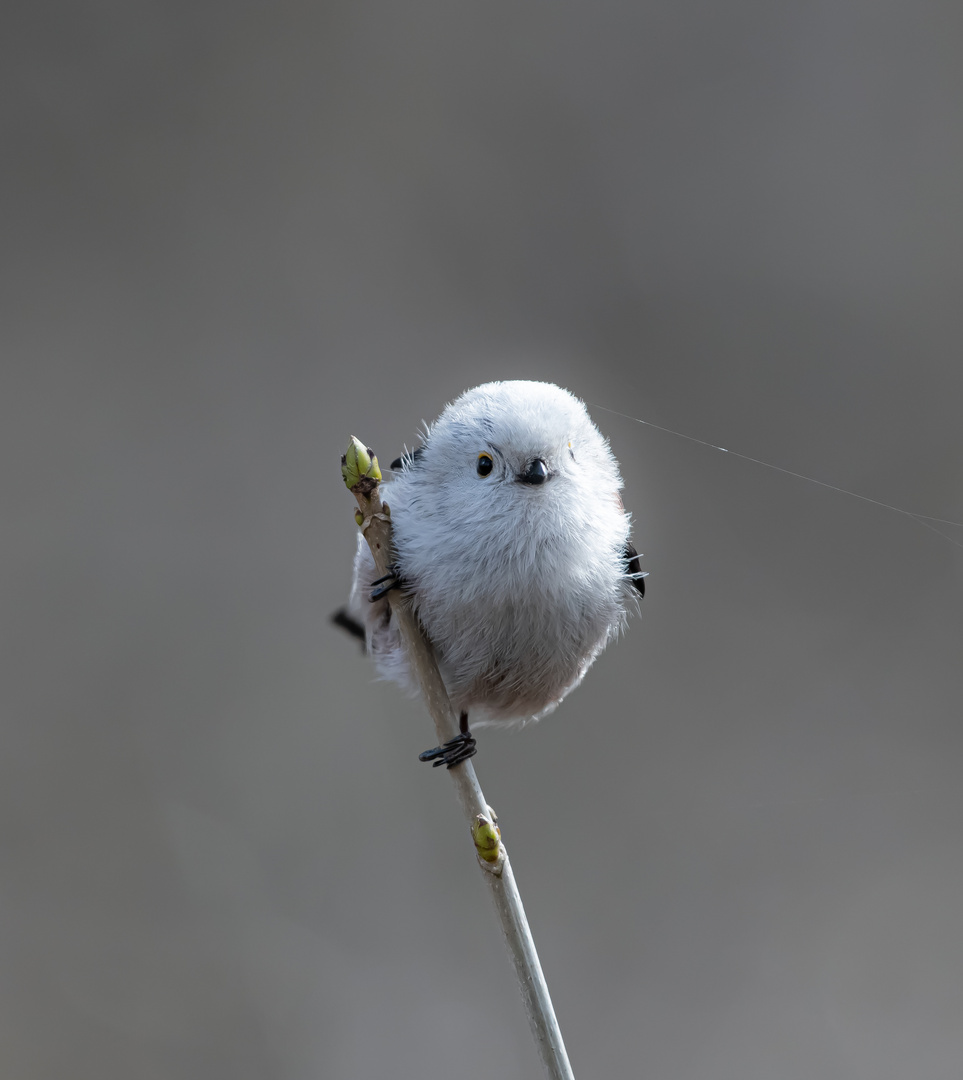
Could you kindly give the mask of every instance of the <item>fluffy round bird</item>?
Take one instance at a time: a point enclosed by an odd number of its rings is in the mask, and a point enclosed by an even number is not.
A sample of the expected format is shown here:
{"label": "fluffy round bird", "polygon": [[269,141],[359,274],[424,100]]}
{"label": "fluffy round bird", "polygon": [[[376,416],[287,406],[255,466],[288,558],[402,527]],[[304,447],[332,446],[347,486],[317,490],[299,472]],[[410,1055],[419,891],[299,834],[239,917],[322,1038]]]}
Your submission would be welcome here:
{"label": "fluffy round bird", "polygon": [[396,584],[404,590],[432,643],[452,705],[461,718],[461,733],[450,743],[422,754],[422,759],[450,767],[476,752],[469,725],[523,723],[547,715],[576,687],[603,647],[624,627],[628,611],[644,595],[644,575],[629,539],[630,523],[620,497],[621,480],[617,461],[580,400],[556,385],[531,381],[490,382],[461,394],[425,432],[422,445],[392,464],[395,475],[382,494],[391,507],[395,556],[392,578],[380,581],[366,541],[359,535],[350,601],[338,621],[362,633],[380,674],[418,692],[386,595]]}

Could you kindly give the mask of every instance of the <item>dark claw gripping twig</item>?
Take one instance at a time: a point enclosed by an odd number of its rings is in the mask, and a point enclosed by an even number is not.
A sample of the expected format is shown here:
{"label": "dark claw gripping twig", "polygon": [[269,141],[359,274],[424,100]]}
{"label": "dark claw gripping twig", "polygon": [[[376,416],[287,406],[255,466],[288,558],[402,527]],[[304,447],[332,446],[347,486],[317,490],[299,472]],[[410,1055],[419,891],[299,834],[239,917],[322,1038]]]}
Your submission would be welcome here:
{"label": "dark claw gripping twig", "polygon": [[369,598],[371,602],[375,602],[385,596],[389,591],[402,585],[402,583],[397,565],[388,566],[388,573],[372,582],[372,585],[379,587],[373,589]]}
{"label": "dark claw gripping twig", "polygon": [[434,768],[445,764],[449,769],[475,755],[477,751],[476,741],[470,732],[463,732],[442,745],[423,752],[419,755],[419,760],[425,762],[431,761]]}

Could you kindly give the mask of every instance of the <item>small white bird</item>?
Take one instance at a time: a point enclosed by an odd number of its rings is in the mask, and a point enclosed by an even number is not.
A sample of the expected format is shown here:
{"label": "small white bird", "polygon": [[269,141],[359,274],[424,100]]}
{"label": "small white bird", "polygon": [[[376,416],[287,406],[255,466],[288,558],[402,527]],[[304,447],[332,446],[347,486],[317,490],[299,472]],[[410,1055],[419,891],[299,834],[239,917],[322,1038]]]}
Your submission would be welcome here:
{"label": "small white bird", "polygon": [[359,535],[349,606],[334,619],[363,638],[380,674],[418,692],[385,593],[400,585],[431,640],[452,705],[460,715],[460,736],[420,757],[449,767],[476,753],[467,722],[521,724],[550,713],[581,680],[601,650],[624,626],[628,610],[645,592],[638,554],[629,542],[629,521],[620,497],[621,480],[615,458],[581,402],[564,389],[540,381],[487,382],[459,396],[426,431],[422,446],[392,464],[396,474],[384,496],[390,506],[396,559],[390,576],[380,580],[365,539]]}

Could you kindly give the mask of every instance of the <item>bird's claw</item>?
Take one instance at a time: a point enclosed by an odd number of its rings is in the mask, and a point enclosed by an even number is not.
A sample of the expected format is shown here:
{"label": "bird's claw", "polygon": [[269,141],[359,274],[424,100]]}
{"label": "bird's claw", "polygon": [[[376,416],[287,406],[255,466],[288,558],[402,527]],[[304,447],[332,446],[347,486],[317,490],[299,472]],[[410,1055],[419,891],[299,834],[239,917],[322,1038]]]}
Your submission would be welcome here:
{"label": "bird's claw", "polygon": [[419,755],[419,760],[423,762],[431,761],[434,768],[445,764],[449,769],[475,755],[477,751],[476,741],[470,732],[463,732],[453,738],[442,745],[423,752]]}
{"label": "bird's claw", "polygon": [[370,602],[374,603],[382,598],[391,590],[401,586],[402,582],[399,573],[399,569],[397,565],[392,565],[388,567],[388,573],[370,583],[377,587],[372,590],[369,597]]}

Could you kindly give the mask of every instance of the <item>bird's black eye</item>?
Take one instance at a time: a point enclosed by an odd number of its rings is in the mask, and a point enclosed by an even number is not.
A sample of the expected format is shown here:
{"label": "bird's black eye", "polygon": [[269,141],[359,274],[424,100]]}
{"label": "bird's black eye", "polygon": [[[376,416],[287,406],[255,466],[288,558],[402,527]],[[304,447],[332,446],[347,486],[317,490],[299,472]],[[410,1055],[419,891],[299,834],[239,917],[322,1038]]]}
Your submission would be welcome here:
{"label": "bird's black eye", "polygon": [[483,452],[478,455],[477,466],[476,466],[478,475],[484,477],[490,474],[493,468],[494,463],[492,457],[488,454]]}

